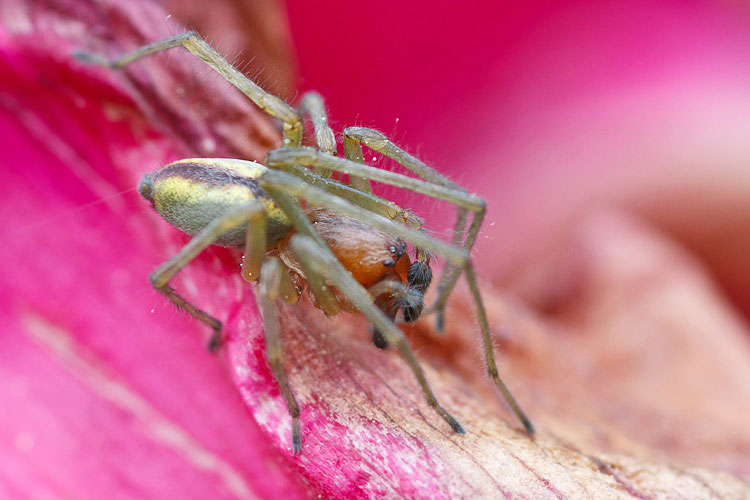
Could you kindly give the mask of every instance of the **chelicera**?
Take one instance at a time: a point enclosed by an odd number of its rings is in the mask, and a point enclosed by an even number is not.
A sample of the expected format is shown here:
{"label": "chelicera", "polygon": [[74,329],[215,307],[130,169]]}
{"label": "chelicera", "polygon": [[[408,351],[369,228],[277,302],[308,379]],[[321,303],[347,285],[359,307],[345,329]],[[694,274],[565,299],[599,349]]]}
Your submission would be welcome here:
{"label": "chelicera", "polygon": [[[437,314],[437,329],[442,329],[445,304],[461,272],[465,275],[477,310],[489,374],[529,434],[533,433],[532,425],[498,374],[486,314],[469,254],[485,215],[485,200],[465,190],[402,149],[376,130],[352,126],[343,130],[344,158],[337,156],[335,135],[328,125],[322,98],[314,91],[303,95],[297,108],[268,93],[236,69],[194,32],[188,32],[144,46],[113,60],[91,53],[75,53],[80,60],[119,69],[147,55],[181,46],[202,60],[283,125],[283,147],[267,153],[264,164],[236,159],[196,158],[177,161],[143,177],[138,190],[165,220],[194,238],[149,276],[154,287],[181,308],[213,329],[209,347],[213,351],[221,344],[221,322],[182,297],[169,283],[173,276],[210,244],[245,249],[241,274],[247,281],[259,282],[258,298],[264,321],[267,357],[292,417],[292,449],[295,454],[301,451],[300,411],[284,369],[278,313],[278,299],[294,304],[306,288],[314,305],[330,316],[342,310],[364,314],[373,324],[373,343],[380,348],[394,346],[409,365],[429,403],[457,434],[465,432],[460,423],[440,405],[402,331],[394,323],[400,311],[404,321],[415,321],[423,313],[425,293],[432,280],[430,254],[445,257],[446,265],[438,285],[438,297],[430,309]],[[455,204],[459,210],[450,245],[423,233],[421,219],[396,204],[372,193],[370,181],[385,183]],[[400,163],[420,179],[364,165],[363,145]],[[318,148],[301,147],[306,116],[311,119]],[[333,171],[349,175],[349,184],[332,178]],[[407,242],[414,247],[413,259],[408,253]]]}

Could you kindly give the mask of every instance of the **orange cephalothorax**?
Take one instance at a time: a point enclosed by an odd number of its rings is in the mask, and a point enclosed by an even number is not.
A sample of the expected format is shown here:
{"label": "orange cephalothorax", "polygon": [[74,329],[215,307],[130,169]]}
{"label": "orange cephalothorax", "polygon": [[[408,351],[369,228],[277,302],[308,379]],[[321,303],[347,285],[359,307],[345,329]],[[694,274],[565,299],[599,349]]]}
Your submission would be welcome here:
{"label": "orange cephalothorax", "polygon": [[[336,257],[360,284],[366,287],[374,285],[387,277],[402,283],[406,282],[408,270],[411,262],[406,252],[406,244],[400,239],[366,225],[356,220],[325,209],[311,209],[307,214],[317,232],[323,239]],[[279,244],[280,257],[287,266],[301,274],[302,270],[294,255],[288,247],[293,232],[285,237]]]}

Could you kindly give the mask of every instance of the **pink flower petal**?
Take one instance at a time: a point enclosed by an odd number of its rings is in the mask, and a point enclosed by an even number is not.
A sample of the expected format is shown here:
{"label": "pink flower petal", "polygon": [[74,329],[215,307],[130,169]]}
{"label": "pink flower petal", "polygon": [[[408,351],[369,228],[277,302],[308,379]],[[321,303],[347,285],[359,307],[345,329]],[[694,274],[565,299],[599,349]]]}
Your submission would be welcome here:
{"label": "pink flower petal", "polygon": [[[99,498],[113,494],[121,497],[248,498],[275,495],[299,497],[304,490],[283,454],[271,446],[245,408],[221,364],[206,352],[202,328],[167,305],[144,278],[157,262],[175,248],[174,235],[157,223],[133,188],[140,174],[176,157],[175,150],[185,149],[177,139],[166,139],[152,128],[123,92],[102,80],[117,78],[105,71],[85,67],[70,60],[70,52],[90,36],[81,30],[82,38],[60,36],[88,16],[102,16],[102,11],[75,6],[78,18],[37,5],[5,5],[0,42],[0,66],[3,73],[0,124],[5,144],[12,145],[3,157],[7,174],[3,183],[2,254],[6,285],[2,290],[2,380],[0,397],[6,410],[0,424],[2,486],[9,496],[68,496]],[[232,273],[222,265],[212,265],[219,276]],[[233,260],[224,251],[212,259]]]}
{"label": "pink flower petal", "polygon": [[[288,415],[265,359],[261,325],[250,288],[238,276],[239,254],[212,248],[179,275],[176,286],[226,323],[227,342],[217,360],[205,351],[206,328],[173,309],[144,279],[150,270],[187,241],[150,211],[132,189],[142,173],[186,155],[227,155],[258,158],[278,140],[277,130],[243,99],[188,56],[178,53],[144,60],[124,74],[84,66],[69,60],[73,47],[117,53],[178,30],[156,6],[141,3],[67,4],[8,2],[0,12],[0,132],[13,145],[3,158],[12,172],[0,188],[4,217],[0,219],[7,287],[1,290],[0,398],[11,410],[0,416],[0,489],[7,496],[246,498],[253,497],[413,498],[558,497],[657,496],[665,490],[732,498],[748,494],[745,481],[697,465],[748,477],[748,436],[741,416],[750,410],[742,374],[750,362],[741,347],[746,331],[696,269],[667,239],[623,218],[589,221],[575,238],[583,253],[596,258],[565,263],[583,300],[558,306],[570,315],[558,323],[543,319],[507,297],[486,293],[494,337],[503,349],[501,370],[541,428],[536,442],[525,437],[484,378],[465,292],[456,293],[445,337],[437,338],[425,321],[411,331],[437,395],[469,429],[467,436],[455,436],[424,402],[408,369],[394,354],[371,347],[365,320],[340,316],[330,321],[307,304],[283,309],[286,364],[302,407],[303,455],[291,457]],[[723,388],[692,405],[671,396],[676,384],[693,385]],[[705,334],[720,325],[709,361],[698,364]],[[650,358],[636,349],[661,334]],[[708,311],[699,324],[678,311]],[[644,321],[635,333],[620,326],[634,318]],[[676,264],[659,280],[664,260]],[[676,344],[689,357],[671,358]],[[690,444],[678,438],[683,430],[693,438]],[[666,465],[673,460],[692,467]]]}

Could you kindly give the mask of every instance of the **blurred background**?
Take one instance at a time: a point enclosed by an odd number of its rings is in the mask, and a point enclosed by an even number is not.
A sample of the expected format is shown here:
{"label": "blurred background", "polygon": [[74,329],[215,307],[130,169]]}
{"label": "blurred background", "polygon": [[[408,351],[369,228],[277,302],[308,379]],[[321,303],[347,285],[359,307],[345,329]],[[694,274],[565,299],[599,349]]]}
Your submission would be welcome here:
{"label": "blurred background", "polygon": [[711,269],[741,309],[750,313],[750,248],[748,198],[750,186],[750,24],[750,6],[734,1],[525,2],[511,6],[501,2],[380,2],[376,8],[363,3],[344,7],[289,1],[287,7],[299,63],[301,89],[316,88],[326,95],[334,118],[340,123],[373,126],[391,134],[441,171],[490,200],[488,217],[476,254],[491,275],[505,274],[566,222],[607,205],[623,205],[649,219],[689,247]]}

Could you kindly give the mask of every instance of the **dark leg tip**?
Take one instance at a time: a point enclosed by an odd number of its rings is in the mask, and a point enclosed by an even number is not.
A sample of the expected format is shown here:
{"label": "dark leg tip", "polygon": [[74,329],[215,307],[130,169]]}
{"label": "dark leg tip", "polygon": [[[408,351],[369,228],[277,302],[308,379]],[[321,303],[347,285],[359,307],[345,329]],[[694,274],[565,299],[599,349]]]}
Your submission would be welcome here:
{"label": "dark leg tip", "polygon": [[217,352],[221,346],[222,342],[222,336],[221,329],[215,329],[212,334],[209,340],[208,345],[208,349],[213,355]]}
{"label": "dark leg tip", "polygon": [[301,452],[301,434],[299,425],[298,421],[293,422],[292,435],[292,447],[293,455],[299,455]]}
{"label": "dark leg tip", "polygon": [[458,434],[465,434],[466,432],[462,425],[456,420],[454,419],[450,423],[452,430]]}
{"label": "dark leg tip", "polygon": [[104,66],[111,66],[110,61],[101,55],[79,50],[76,50],[71,53],[71,57],[79,61],[89,64]]}
{"label": "dark leg tip", "polygon": [[527,434],[532,438],[535,436],[535,429],[533,425],[529,419],[524,415],[522,419],[522,423],[525,429]]}
{"label": "dark leg tip", "polygon": [[439,309],[436,313],[436,318],[435,327],[438,332],[442,333],[444,329],[444,316],[445,314],[443,309]]}
{"label": "dark leg tip", "polygon": [[71,52],[71,57],[80,61],[85,62],[91,62],[93,56],[91,53],[79,50],[75,50]]}
{"label": "dark leg tip", "polygon": [[377,328],[373,328],[373,342],[376,347],[380,349],[387,349],[388,345],[387,339],[383,335]]}

